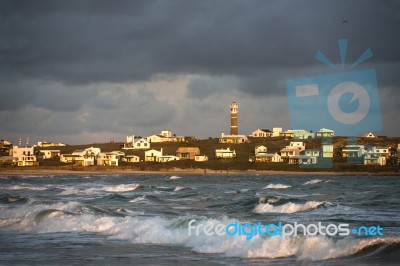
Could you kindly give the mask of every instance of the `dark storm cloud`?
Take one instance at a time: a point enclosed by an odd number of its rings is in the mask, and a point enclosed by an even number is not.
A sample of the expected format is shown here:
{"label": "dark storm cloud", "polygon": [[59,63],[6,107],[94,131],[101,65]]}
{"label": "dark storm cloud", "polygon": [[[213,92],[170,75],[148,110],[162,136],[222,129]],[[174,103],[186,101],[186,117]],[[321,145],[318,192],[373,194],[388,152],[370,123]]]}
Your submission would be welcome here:
{"label": "dark storm cloud", "polygon": [[[0,108],[0,117],[4,130],[25,132],[31,130],[38,134],[63,133],[75,134],[105,130],[125,132],[132,127],[153,128],[166,125],[179,116],[179,110],[144,90],[135,96],[116,88],[117,84],[147,82],[190,74],[193,78],[188,82],[186,94],[190,101],[215,101],[219,97],[235,92],[243,93],[253,99],[286,96],[286,79],[335,72],[314,59],[318,49],[336,64],[341,64],[337,40],[341,38],[349,38],[347,63],[351,64],[369,47],[375,55],[359,67],[376,69],[379,87],[385,90],[381,100],[386,116],[393,114],[386,106],[396,106],[394,95],[398,95],[400,80],[398,73],[400,62],[400,3],[396,1],[237,1],[230,0],[210,1],[7,1],[0,1],[0,97],[2,101]],[[198,112],[186,112],[185,119],[193,120]],[[111,84],[108,95],[101,87],[105,84]],[[43,121],[41,127],[31,121]],[[268,107],[276,110],[273,100]],[[182,102],[188,99],[175,99]]]}
{"label": "dark storm cloud", "polygon": [[300,2],[274,1],[121,1],[114,2],[103,1],[3,1],[0,34],[5,37],[0,41],[2,78],[19,75],[35,78],[51,78],[65,83],[80,84],[107,81],[127,82],[148,79],[158,73],[174,74],[195,73],[214,75],[234,75],[245,77],[264,74],[272,67],[300,67],[315,64],[314,57],[316,51],[320,49],[335,62],[339,62],[337,39],[341,37],[351,37],[351,50],[359,54],[368,47],[376,51],[374,61],[399,61],[399,5],[395,2],[363,1],[323,1],[304,1]]}

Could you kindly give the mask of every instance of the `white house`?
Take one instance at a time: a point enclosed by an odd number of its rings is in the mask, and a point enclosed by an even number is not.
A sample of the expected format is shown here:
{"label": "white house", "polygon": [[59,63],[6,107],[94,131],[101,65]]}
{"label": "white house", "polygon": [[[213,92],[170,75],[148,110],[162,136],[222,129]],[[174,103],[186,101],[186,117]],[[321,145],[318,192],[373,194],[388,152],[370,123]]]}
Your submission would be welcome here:
{"label": "white house", "polygon": [[101,149],[100,148],[91,147],[84,149],[80,149],[73,151],[72,155],[77,155],[87,157],[95,157],[101,153]]}
{"label": "white house", "polygon": [[299,130],[288,130],[291,131],[293,133],[292,137],[296,139],[309,139],[314,138],[314,133],[312,133],[302,129],[297,129]]}
{"label": "white house", "polygon": [[297,155],[289,157],[288,162],[289,164],[293,164],[306,165],[316,164],[318,160],[318,157],[314,156],[302,155]]}
{"label": "white house", "polygon": [[215,157],[218,158],[223,158],[221,159],[230,158],[236,158],[237,155],[236,154],[235,150],[230,150],[229,146],[228,148],[224,149],[223,148],[215,150]]}
{"label": "white house", "polygon": [[[133,135],[129,136],[127,136],[126,142],[124,145],[123,149],[128,150],[141,150],[150,149],[150,142],[148,141],[144,138],[137,138]],[[155,142],[161,142],[159,141],[152,141]]]}
{"label": "white house", "polygon": [[19,159],[18,160],[17,165],[20,166],[35,166],[39,165],[39,162],[38,164],[37,159],[34,153],[34,147],[25,147],[13,146],[12,151],[12,156]]}
{"label": "white house", "polygon": [[169,142],[172,141],[172,138],[168,138],[161,135],[153,135],[146,137],[146,141],[150,142],[151,143]]}
{"label": "white house", "polygon": [[316,136],[317,138],[328,137],[333,137],[334,135],[334,130],[329,129],[325,128],[321,128],[320,130],[316,132]]}
{"label": "white house", "polygon": [[244,143],[248,142],[248,140],[247,136],[243,135],[226,135],[223,133],[221,133],[221,137],[219,138],[219,142],[222,143],[234,143],[238,144],[240,143]]}
{"label": "white house", "polygon": [[273,154],[269,153],[259,153],[254,156],[251,156],[249,159],[250,162],[268,162],[266,163],[275,162],[282,162],[282,156],[277,153]]}
{"label": "white house", "polygon": [[291,141],[289,146],[286,146],[286,148],[296,148],[300,150],[301,151],[305,149],[305,146],[304,142],[295,141]]}
{"label": "white house", "polygon": [[253,137],[272,137],[273,133],[273,132],[267,129],[258,129],[254,131],[253,131],[251,135]]}
{"label": "white house", "polygon": [[108,166],[118,166],[118,155],[112,152],[110,153],[100,153],[97,157],[97,165]]}
{"label": "white house", "polygon": [[272,131],[273,133],[272,132],[272,137],[279,137],[281,132],[282,132],[282,128],[280,127],[274,127]]}
{"label": "white house", "polygon": [[142,138],[138,140],[139,141],[134,142],[133,147],[135,149],[139,149],[137,150],[144,149],[150,149],[150,141],[149,143],[146,139]]}
{"label": "white house", "polygon": [[195,161],[200,162],[208,161],[208,157],[205,155],[196,155],[194,158]]}
{"label": "white house", "polygon": [[172,155],[164,155],[159,157],[158,158],[158,162],[167,162],[180,160],[179,157]]}
{"label": "white house", "polygon": [[80,166],[89,166],[94,165],[95,161],[95,159],[92,155],[92,157],[86,157],[82,155],[74,154],[61,154],[60,158],[60,162],[67,163],[71,163]]}
{"label": "white house", "polygon": [[169,142],[173,141],[172,132],[167,130],[162,130],[160,134],[156,134],[146,137],[146,140],[151,143],[168,142]]}
{"label": "white house", "polygon": [[135,155],[126,155],[122,160],[122,161],[130,163],[136,163],[140,162],[140,157]]}
{"label": "white house", "polygon": [[164,131],[161,131],[160,135],[166,138],[172,138],[172,132],[167,130],[162,130]]}
{"label": "white house", "polygon": [[292,156],[298,155],[300,154],[300,150],[296,148],[292,147],[287,148],[289,147],[287,145],[287,147],[280,150],[282,159],[287,159]]}
{"label": "white house", "polygon": [[255,147],[255,151],[254,154],[256,155],[260,153],[267,153],[267,147],[262,145],[257,146]]}
{"label": "white house", "polygon": [[365,152],[366,152],[365,147],[364,145],[346,145],[342,150],[342,157],[352,157],[350,158],[358,157],[362,157]]}
{"label": "white house", "polygon": [[60,150],[39,150],[39,151],[42,155],[44,160],[45,159],[59,158],[61,154],[60,155]]}
{"label": "white house", "polygon": [[145,151],[145,162],[158,162],[159,160],[158,158],[163,156],[163,150],[162,147],[160,151],[153,149]]}
{"label": "white house", "polygon": [[386,165],[386,161],[389,156],[389,148],[387,147],[372,147],[366,151],[364,155],[364,164],[367,165]]}

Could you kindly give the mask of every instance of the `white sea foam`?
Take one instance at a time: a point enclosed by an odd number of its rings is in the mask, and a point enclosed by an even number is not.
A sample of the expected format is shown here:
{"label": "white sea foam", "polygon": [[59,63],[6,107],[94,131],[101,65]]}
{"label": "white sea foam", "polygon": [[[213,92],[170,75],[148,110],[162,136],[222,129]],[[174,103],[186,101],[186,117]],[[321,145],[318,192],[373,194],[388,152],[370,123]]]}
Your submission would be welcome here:
{"label": "white sea foam", "polygon": [[[88,232],[101,234],[112,238],[128,240],[136,244],[154,244],[177,245],[188,247],[196,252],[205,253],[220,253],[228,256],[248,258],[268,258],[295,257],[299,260],[323,260],[349,256],[357,253],[371,246],[385,244],[400,245],[400,238],[368,238],[358,239],[347,237],[337,240],[323,236],[302,237],[304,236],[282,238],[278,237],[265,237],[255,236],[251,241],[246,241],[244,236],[233,236],[221,235],[207,236],[203,234],[197,235],[189,235],[186,222],[190,217],[180,217],[173,219],[167,219],[160,217],[135,217],[129,216],[121,217],[99,216],[89,212],[78,215],[71,215],[67,212],[73,212],[81,204],[77,202],[70,202],[66,204],[62,203],[47,205],[27,205],[20,207],[0,210],[0,227],[7,226],[7,230],[14,230],[33,233],[68,232]],[[207,219],[197,222],[204,226],[208,225],[215,226],[219,224],[227,225],[235,221],[227,218],[217,219]],[[37,216],[38,212],[42,214],[39,220]]]}
{"label": "white sea foam", "polygon": [[256,213],[261,213],[259,214],[266,213],[293,213],[307,211],[318,207],[325,203],[325,201],[307,201],[307,202],[303,204],[299,204],[290,202],[282,205],[275,206],[268,203],[261,203],[256,206],[253,211]]}
{"label": "white sea foam", "polygon": [[174,191],[179,191],[183,189],[184,189],[186,188],[182,186],[179,186],[175,187]]}
{"label": "white sea foam", "polygon": [[41,191],[45,190],[49,187],[45,186],[33,186],[28,184],[25,184],[21,185],[13,185],[8,187],[8,189],[13,190],[26,190]]}
{"label": "white sea foam", "polygon": [[124,192],[133,191],[140,187],[141,187],[141,185],[136,183],[132,184],[122,184],[114,186],[107,186],[102,189],[107,192]]}
{"label": "white sea foam", "polygon": [[81,194],[81,193],[80,189],[72,187],[64,187],[66,188],[61,188],[64,190],[57,195],[60,195],[64,196],[69,195],[76,195]]}
{"label": "white sea foam", "polygon": [[272,183],[268,185],[264,188],[269,189],[284,189],[292,187],[290,185],[280,184],[272,184]]}
{"label": "white sea foam", "polygon": [[129,201],[129,202],[134,203],[146,200],[146,197],[144,196],[138,196],[140,197],[136,197],[136,198]]}
{"label": "white sea foam", "polygon": [[175,180],[183,178],[182,177],[174,175],[169,178],[171,180]]}
{"label": "white sea foam", "polygon": [[319,179],[315,179],[308,181],[303,184],[304,185],[316,184],[324,182],[323,180]]}

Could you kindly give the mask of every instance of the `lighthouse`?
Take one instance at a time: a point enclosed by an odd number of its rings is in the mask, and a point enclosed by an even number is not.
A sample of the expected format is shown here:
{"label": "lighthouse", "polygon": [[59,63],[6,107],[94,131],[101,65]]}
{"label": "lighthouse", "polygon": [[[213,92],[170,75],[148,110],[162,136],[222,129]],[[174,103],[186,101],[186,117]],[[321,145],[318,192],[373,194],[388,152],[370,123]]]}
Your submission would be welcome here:
{"label": "lighthouse", "polygon": [[230,105],[231,124],[230,129],[230,135],[238,135],[238,105],[236,102],[232,102]]}

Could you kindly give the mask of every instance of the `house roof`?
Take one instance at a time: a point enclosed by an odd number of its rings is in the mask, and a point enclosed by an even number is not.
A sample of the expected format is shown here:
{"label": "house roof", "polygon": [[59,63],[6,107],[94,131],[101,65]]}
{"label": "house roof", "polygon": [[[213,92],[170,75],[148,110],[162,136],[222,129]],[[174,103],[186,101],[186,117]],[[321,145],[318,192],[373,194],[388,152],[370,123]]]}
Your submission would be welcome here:
{"label": "house roof", "polygon": [[178,152],[183,153],[187,152],[188,153],[200,153],[200,151],[199,147],[180,147],[175,151]]}
{"label": "house roof", "polygon": [[281,153],[283,150],[283,152],[288,151],[298,151],[300,150],[296,147],[291,147],[293,148],[285,148],[281,149]]}
{"label": "house roof", "polygon": [[324,128],[322,128],[318,131],[316,132],[333,132],[335,131],[330,129]]}

